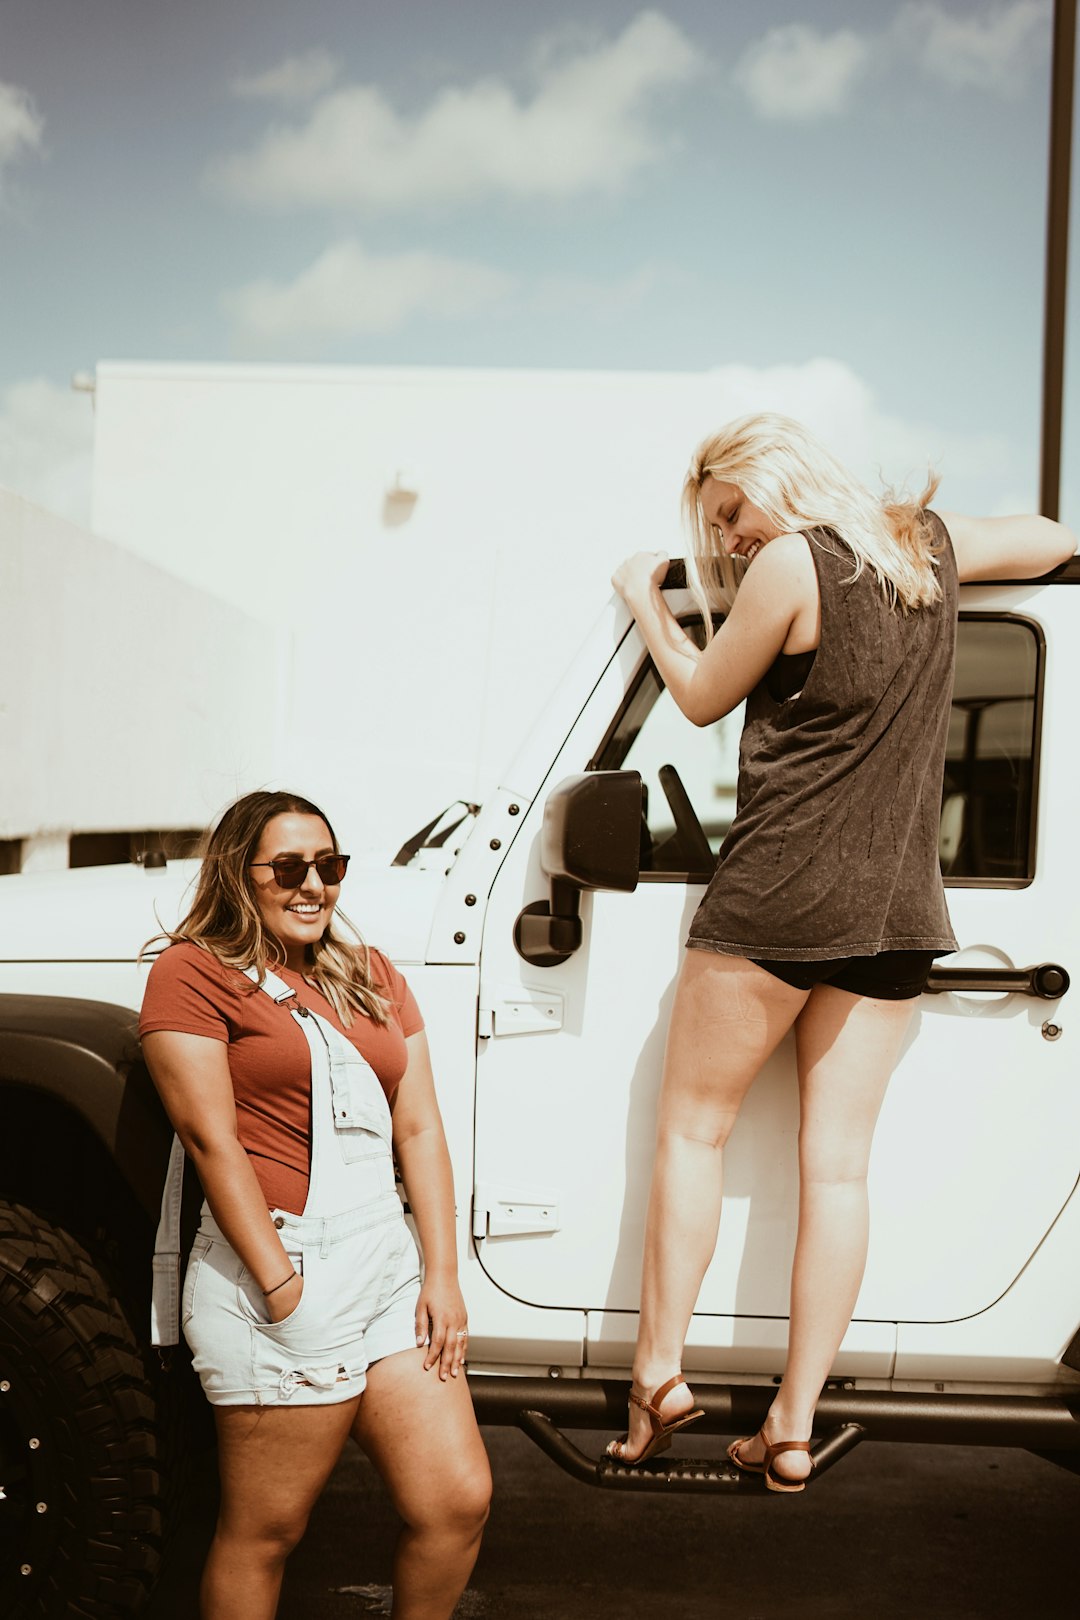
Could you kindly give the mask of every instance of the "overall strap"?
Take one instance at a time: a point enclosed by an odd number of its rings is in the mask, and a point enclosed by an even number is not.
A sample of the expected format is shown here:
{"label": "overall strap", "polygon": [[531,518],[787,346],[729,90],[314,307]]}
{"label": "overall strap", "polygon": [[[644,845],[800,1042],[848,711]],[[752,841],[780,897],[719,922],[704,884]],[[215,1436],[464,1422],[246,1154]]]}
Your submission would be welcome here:
{"label": "overall strap", "polygon": [[241,971],[277,1004],[284,1003],[295,997],[296,991],[269,969],[265,969],[260,981],[258,969],[253,965]]}
{"label": "overall strap", "polygon": [[[392,1151],[392,1117],[387,1099],[375,1072],[357,1048],[323,1015],[301,1004],[294,990],[270,970],[266,970],[260,984],[257,968],[244,969],[245,975],[277,1004],[283,1006],[301,1028],[311,1053],[313,1088],[319,1075],[328,1083],[329,1114],[326,1123],[331,1133],[358,1128],[370,1131],[381,1139],[388,1153]],[[322,1140],[320,1121],[322,1116],[312,1112],[312,1163],[318,1157]],[[335,1171],[339,1169],[340,1155],[335,1147],[333,1160]]]}
{"label": "overall strap", "polygon": [[163,1191],[152,1265],[151,1342],[157,1348],[179,1343],[180,1329],[179,1319],[181,1254],[180,1233],[185,1153],[179,1138],[174,1133]]}
{"label": "overall strap", "polygon": [[[376,1075],[367,1061],[351,1043],[323,1016],[297,1003],[286,1009],[301,1023],[311,1051],[313,1063],[326,1061],[329,1076],[333,1116],[338,1127],[360,1126],[375,1131],[390,1148],[392,1141],[392,1119],[388,1102]],[[295,991],[267,969],[259,987],[278,1004],[286,1004],[295,997]],[[258,983],[257,969],[244,970],[253,983]]]}

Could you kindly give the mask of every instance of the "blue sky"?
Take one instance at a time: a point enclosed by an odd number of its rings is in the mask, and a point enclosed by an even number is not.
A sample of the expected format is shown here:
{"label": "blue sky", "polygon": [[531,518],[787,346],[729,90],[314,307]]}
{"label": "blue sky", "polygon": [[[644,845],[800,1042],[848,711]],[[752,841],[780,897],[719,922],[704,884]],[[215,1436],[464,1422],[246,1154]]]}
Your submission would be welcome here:
{"label": "blue sky", "polygon": [[336,0],[1,0],[0,26],[0,480],[77,516],[86,493],[89,401],[69,391],[70,374],[105,359],[342,361],[351,363],[684,370],[836,364],[881,419],[883,436],[960,466],[985,510],[1036,501],[1050,11],[1048,0],[826,0],[813,4],[674,1],[652,8],[611,0],[528,6],[492,0],[398,0],[392,5]]}

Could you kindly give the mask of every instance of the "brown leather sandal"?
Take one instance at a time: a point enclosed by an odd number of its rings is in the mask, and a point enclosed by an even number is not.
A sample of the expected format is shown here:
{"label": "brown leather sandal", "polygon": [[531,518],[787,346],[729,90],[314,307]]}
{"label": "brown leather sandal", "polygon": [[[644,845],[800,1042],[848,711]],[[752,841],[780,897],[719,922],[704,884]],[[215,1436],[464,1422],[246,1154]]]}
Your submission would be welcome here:
{"label": "brown leather sandal", "polygon": [[665,1397],[685,1380],[681,1371],[655,1390],[650,1400],[646,1400],[631,1387],[628,1399],[648,1414],[652,1432],[651,1437],[641,1452],[631,1460],[619,1454],[628,1441],[628,1433],[619,1439],[609,1442],[605,1455],[628,1466],[634,1466],[669,1448],[673,1434],[704,1416],[703,1408],[695,1408],[681,1414],[666,1424],[658,1408]]}
{"label": "brown leather sandal", "polygon": [[[763,1475],[768,1489],[778,1493],[798,1493],[805,1489],[806,1480],[783,1479],[772,1467],[773,1459],[779,1454],[790,1451],[803,1451],[810,1454],[810,1441],[787,1441],[771,1445],[766,1441],[762,1429],[757,1432],[765,1444],[765,1456],[759,1464],[743,1461],[739,1455],[739,1448],[758,1436],[747,1436],[735,1441],[727,1448],[727,1456],[739,1468],[744,1471]],[[816,1466],[811,1456],[811,1476]]]}
{"label": "brown leather sandal", "polygon": [[[732,1442],[727,1449],[727,1457],[742,1471],[758,1474],[764,1474],[765,1470],[764,1462],[754,1463],[743,1461],[738,1454],[740,1447],[758,1436],[745,1436]],[[763,1432],[758,1430],[759,1435],[764,1440]]]}

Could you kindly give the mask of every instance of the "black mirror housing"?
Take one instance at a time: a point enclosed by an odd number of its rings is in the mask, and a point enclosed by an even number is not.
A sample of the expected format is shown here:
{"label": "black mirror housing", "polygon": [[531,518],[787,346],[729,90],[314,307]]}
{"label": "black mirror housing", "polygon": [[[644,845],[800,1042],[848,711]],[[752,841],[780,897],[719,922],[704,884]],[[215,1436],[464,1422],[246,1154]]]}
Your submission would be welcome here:
{"label": "black mirror housing", "polygon": [[551,881],[551,899],[526,906],[515,925],[515,945],[520,955],[534,966],[552,967],[568,960],[581,943],[580,895],[583,890],[634,891],[639,877],[644,790],[640,774],[634,771],[590,772],[568,778],[552,791],[545,807],[540,840],[540,865]]}
{"label": "black mirror housing", "polygon": [[641,821],[643,810],[643,783],[637,771],[610,771],[579,774],[563,781],[549,795],[543,817],[540,858],[543,870],[555,883],[567,883],[578,889],[633,892],[639,879]]}

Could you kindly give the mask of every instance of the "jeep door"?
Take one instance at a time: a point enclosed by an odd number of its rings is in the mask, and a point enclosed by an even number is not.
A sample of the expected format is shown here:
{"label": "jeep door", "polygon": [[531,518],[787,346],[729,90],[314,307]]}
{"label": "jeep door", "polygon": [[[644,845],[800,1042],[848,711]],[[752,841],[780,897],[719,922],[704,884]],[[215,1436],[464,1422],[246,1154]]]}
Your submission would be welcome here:
{"label": "jeep door", "polygon": [[[474,1232],[481,1264],[497,1286],[524,1302],[587,1312],[587,1363],[616,1369],[629,1363],[636,1330],[641,1252],[664,1042],[684,940],[709,873],[700,833],[715,853],[733,814],[740,712],[700,731],[683,720],[659,680],[636,629],[623,614],[614,654],[532,806],[492,890],[484,931],[477,1086]],[[978,990],[927,994],[921,1001],[882,1114],[871,1165],[872,1239],[866,1277],[836,1373],[880,1378],[897,1373],[898,1324],[956,1324],[993,1311],[1021,1277],[1070,1198],[1077,1180],[1080,1102],[1059,1007],[1029,994]],[[941,858],[960,954],[940,964],[978,969],[1053,963],[1080,972],[1078,910],[1067,898],[1075,852],[1076,769],[1068,745],[1072,696],[1080,687],[1079,592],[1064,584],[964,587],[941,825]],[[725,1153],[723,1221],[687,1342],[686,1367],[726,1373],[777,1373],[782,1363],[796,1214],[798,1105],[791,1038],[755,1082]],[[546,792],[570,774],[593,769],[637,769],[645,783],[647,835],[637,891],[582,896],[583,941],[567,962],[546,969],[522,961],[513,943],[521,908],[548,896],[538,845]],[[670,603],[688,623],[693,611],[686,593],[671,592]]]}

